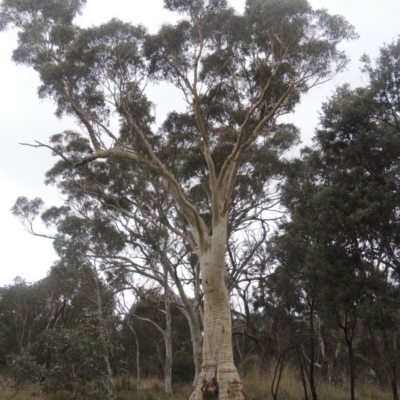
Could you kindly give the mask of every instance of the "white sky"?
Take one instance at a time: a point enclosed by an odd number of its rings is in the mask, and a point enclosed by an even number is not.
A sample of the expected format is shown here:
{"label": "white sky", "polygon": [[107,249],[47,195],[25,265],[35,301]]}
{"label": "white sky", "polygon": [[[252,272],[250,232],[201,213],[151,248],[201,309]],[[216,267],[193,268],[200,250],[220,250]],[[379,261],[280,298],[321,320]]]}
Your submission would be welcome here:
{"label": "white sky", "polygon": [[[56,257],[50,241],[29,235],[9,211],[18,196],[25,196],[29,198],[40,197],[49,205],[61,202],[55,189],[44,185],[44,173],[51,168],[55,160],[47,149],[35,149],[18,145],[22,142],[32,143],[36,140],[45,142],[50,135],[75,127],[72,119],[59,120],[53,115],[54,107],[50,101],[39,101],[36,96],[36,90],[39,82],[35,72],[25,67],[17,66],[10,61],[12,49],[16,46],[16,32],[8,31],[0,34],[0,86],[2,90],[0,98],[0,249],[0,286],[11,283],[16,276],[20,276],[29,281],[35,281],[45,276]],[[376,59],[381,45],[395,41],[400,33],[398,22],[400,11],[400,0],[309,0],[313,8],[327,8],[331,14],[341,14],[356,27],[361,39],[342,45],[352,59],[347,71],[328,83],[313,89],[302,101],[289,120],[301,128],[303,145],[311,145],[310,139],[317,124],[320,107],[338,84],[349,83],[354,87],[364,85],[359,58],[365,53]],[[82,25],[100,24],[114,17],[134,23],[142,23],[154,32],[165,22],[177,17],[162,9],[163,0],[112,0],[88,0],[88,4],[79,20]],[[157,115],[160,122],[168,110],[182,105],[182,100],[178,94],[173,102],[174,94],[161,87],[156,87],[150,91],[151,100],[158,104]],[[245,0],[232,0],[231,4],[239,10],[243,10]]]}

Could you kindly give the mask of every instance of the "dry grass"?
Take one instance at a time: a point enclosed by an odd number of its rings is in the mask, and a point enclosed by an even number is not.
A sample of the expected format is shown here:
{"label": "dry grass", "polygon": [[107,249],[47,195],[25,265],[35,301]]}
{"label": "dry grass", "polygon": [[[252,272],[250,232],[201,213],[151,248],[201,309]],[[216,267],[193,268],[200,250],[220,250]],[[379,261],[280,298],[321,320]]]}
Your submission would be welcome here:
{"label": "dry grass", "polygon": [[[272,373],[267,373],[261,374],[259,370],[254,370],[246,374],[243,380],[247,400],[272,400],[271,389]],[[302,384],[294,370],[288,367],[283,371],[278,394],[278,400],[304,400],[304,392]],[[334,386],[330,385],[325,382],[317,382],[318,400],[348,400],[350,397],[350,390],[348,386]],[[374,386],[358,384],[356,387],[356,400],[393,400],[391,392],[385,392]]]}
{"label": "dry grass", "polygon": [[5,385],[6,379],[0,376],[0,399],[9,400],[9,399],[18,400],[34,399],[34,398],[38,399],[42,397],[40,388],[39,384],[30,384],[26,385],[22,388],[18,389]]}
{"label": "dry grass", "polygon": [[[148,379],[142,381],[140,393],[135,390],[135,382],[130,381],[127,388],[127,382],[122,383],[122,379],[115,379],[115,387],[117,390],[117,400],[171,400],[163,391],[163,382],[157,379]],[[270,390],[272,374],[253,369],[247,373],[243,380],[247,400],[272,400],[272,396]],[[297,378],[295,372],[289,368],[285,368],[282,376],[278,398],[280,400],[304,400],[303,388],[301,383]],[[39,384],[29,384],[15,394],[15,389],[6,387],[2,393],[2,388],[0,385],[0,399],[28,400],[31,399],[46,399],[46,396],[42,396]],[[349,387],[335,387],[319,382],[317,386],[319,400],[349,400]],[[392,400],[392,395],[388,392],[383,392],[376,387],[363,385],[359,383],[356,392],[356,398],[359,400]],[[182,385],[174,385],[174,400],[187,400],[192,392],[193,388],[190,384]],[[47,397],[47,399],[67,400],[67,397],[57,396],[51,397]],[[0,382],[6,381],[0,377]]]}

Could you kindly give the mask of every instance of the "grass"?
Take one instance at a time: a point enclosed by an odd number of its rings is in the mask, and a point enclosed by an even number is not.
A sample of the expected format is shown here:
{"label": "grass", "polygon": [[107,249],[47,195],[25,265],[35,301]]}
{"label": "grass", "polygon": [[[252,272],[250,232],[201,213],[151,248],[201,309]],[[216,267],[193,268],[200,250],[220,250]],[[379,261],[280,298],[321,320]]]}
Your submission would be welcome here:
{"label": "grass", "polygon": [[[42,398],[39,384],[29,384],[18,390],[14,388],[0,386],[0,399],[26,400],[27,399],[38,399]],[[5,378],[4,380],[3,377],[0,377],[0,382],[5,382]]]}
{"label": "grass", "polygon": [[[151,379],[143,380],[141,386],[141,391],[137,392],[134,388],[134,382],[130,381],[129,383],[120,379],[115,379],[115,387],[117,396],[117,400],[170,400],[172,399],[163,392],[163,382],[157,379]],[[272,396],[270,391],[271,379],[271,374],[262,376],[259,371],[252,369],[243,379],[246,396],[246,400],[272,400]],[[295,373],[290,368],[286,368],[282,376],[278,398],[280,400],[304,400],[303,388],[301,383],[297,378]],[[15,389],[7,388],[2,392],[2,388],[0,385],[0,399],[26,400],[33,399],[46,399],[42,394],[41,393],[39,384],[30,384],[15,393]],[[335,387],[319,381],[317,388],[319,400],[348,400],[350,396],[348,387]],[[359,383],[355,393],[358,400],[391,400],[392,396],[390,392],[385,392],[374,386],[369,386]],[[187,400],[192,392],[193,388],[190,384],[176,384],[174,387],[174,400]],[[53,399],[60,400],[68,400],[67,396],[57,395],[53,397],[47,396],[47,400]],[[0,382],[5,382],[4,378],[0,377]]]}
{"label": "grass", "polygon": [[[243,383],[247,400],[272,400],[271,389],[271,383],[272,377],[269,373],[267,377],[261,376],[258,371],[253,370],[243,378]],[[278,400],[304,400],[304,393],[303,386],[292,369],[288,367],[283,372],[280,384],[280,388],[278,395]],[[330,385],[325,382],[317,382],[317,391],[319,400],[349,400],[350,396],[350,389],[346,385],[342,386],[334,386]],[[392,392],[384,392],[375,386],[358,384],[356,387],[356,400],[393,400]],[[307,394],[311,399],[311,393]]]}

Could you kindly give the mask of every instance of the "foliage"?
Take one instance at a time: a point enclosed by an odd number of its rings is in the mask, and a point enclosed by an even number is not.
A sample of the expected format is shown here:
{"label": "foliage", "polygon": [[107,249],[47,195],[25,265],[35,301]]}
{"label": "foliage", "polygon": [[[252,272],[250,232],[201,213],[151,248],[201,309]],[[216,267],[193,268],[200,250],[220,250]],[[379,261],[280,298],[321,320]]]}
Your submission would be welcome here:
{"label": "foliage", "polygon": [[[372,369],[381,386],[392,387],[393,398],[397,398],[397,378],[399,345],[397,341],[399,289],[398,281],[399,215],[399,184],[400,134],[397,71],[400,41],[381,49],[381,55],[374,68],[367,56],[365,69],[370,79],[368,87],[351,90],[348,85],[338,88],[333,96],[323,107],[319,128],[314,139],[315,148],[303,150],[302,159],[295,162],[284,192],[284,203],[290,212],[290,218],[280,225],[281,230],[270,243],[265,255],[264,271],[274,269],[269,279],[261,282],[255,301],[256,308],[262,306],[267,313],[279,312],[279,321],[290,335],[285,341],[292,343],[297,338],[302,340],[295,346],[301,350],[297,355],[300,370],[308,369],[307,377],[311,393],[315,384],[313,364],[320,365],[322,376],[333,380],[341,365],[348,365],[353,399],[356,375]],[[341,343],[338,334],[347,348],[347,364],[339,358]]]}
{"label": "foliage", "polygon": [[68,393],[71,399],[80,399],[90,395],[90,398],[96,398],[100,399],[104,398],[104,377],[106,369],[103,350],[99,341],[96,329],[85,329],[66,330],[53,333],[47,337],[48,343],[52,350],[56,361],[48,370],[46,379],[43,388],[44,392],[56,394],[59,393]]}
{"label": "foliage", "polygon": [[11,376],[17,386],[18,387],[22,387],[25,382],[29,380],[33,382],[40,381],[44,377],[45,377],[47,372],[44,367],[38,364],[34,356],[28,354],[16,355],[10,354],[10,370]]}
{"label": "foliage", "polygon": [[[57,328],[55,322],[45,338],[53,338],[47,350],[47,363],[54,379],[59,380],[55,367],[72,381],[67,389],[76,398],[90,377],[88,365],[81,361],[82,371],[70,369],[86,348],[104,357],[110,389],[111,375],[106,335],[111,306],[103,298],[132,284],[132,273],[138,274],[163,288],[167,299],[179,307],[190,324],[193,344],[203,342],[203,368],[192,398],[202,398],[210,393],[227,392],[233,400],[243,399],[243,390],[234,366],[231,345],[231,319],[228,291],[235,290],[247,304],[246,322],[250,322],[248,296],[240,286],[244,281],[250,288],[256,269],[249,266],[254,255],[261,251],[269,228],[265,215],[277,204],[282,193],[281,183],[291,167],[284,154],[298,141],[299,132],[293,125],[281,123],[279,118],[293,111],[302,94],[343,70],[349,60],[337,45],[342,41],[357,38],[353,28],[343,17],[329,15],[326,10],[313,10],[306,0],[247,0],[244,14],[237,14],[225,0],[164,0],[164,6],[182,17],[176,24],[165,24],[152,36],[144,28],[114,19],[99,26],[81,28],[73,23],[86,1],[34,0],[5,0],[0,3],[0,30],[12,26],[19,30],[17,47],[13,53],[13,61],[36,69],[40,78],[39,97],[53,99],[57,116],[72,115],[83,130],[78,132],[68,131],[52,136],[48,144],[37,144],[51,149],[58,160],[47,174],[47,182],[58,187],[65,199],[63,207],[44,209],[42,200],[19,198],[12,211],[23,220],[28,230],[34,234],[33,219],[39,215],[54,235],[40,235],[53,238],[62,268],[78,272],[77,290],[69,301],[86,296],[98,307],[84,338],[79,338],[79,326]],[[181,91],[189,107],[184,113],[171,112],[159,126],[154,125],[153,104],[145,92],[147,83],[171,83]],[[101,351],[96,348],[91,329],[97,329]],[[87,308],[81,308],[77,316],[87,322]],[[186,285],[195,293],[193,302],[185,294]],[[81,281],[80,272],[90,272],[88,281]],[[111,119],[118,116],[119,126],[115,130]],[[229,252],[229,277],[225,270]],[[171,314],[165,301],[167,322]],[[241,234],[249,238],[243,243],[239,242]],[[199,370],[199,355],[195,353],[196,366]],[[204,326],[203,338],[200,333],[200,320]],[[260,336],[254,339],[260,348]],[[74,347],[83,349],[75,354]],[[101,280],[105,275],[108,286]]]}

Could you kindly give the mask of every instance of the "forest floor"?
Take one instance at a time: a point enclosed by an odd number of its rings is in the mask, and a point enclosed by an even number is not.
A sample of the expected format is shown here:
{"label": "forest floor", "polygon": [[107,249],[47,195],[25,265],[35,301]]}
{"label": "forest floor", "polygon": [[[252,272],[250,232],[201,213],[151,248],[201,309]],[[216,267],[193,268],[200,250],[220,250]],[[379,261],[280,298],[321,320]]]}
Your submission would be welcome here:
{"label": "forest floor", "polygon": [[[134,382],[122,381],[116,378],[115,385],[117,400],[170,400],[172,399],[163,392],[163,382],[156,379],[143,380],[140,392],[136,391],[134,387]],[[14,389],[1,385],[2,382],[7,382],[5,378],[0,376],[0,399],[3,400],[28,400],[32,399],[61,400],[67,400],[72,398],[66,394],[47,395],[47,397],[41,393],[39,384],[26,384],[23,388],[16,392]],[[270,379],[263,379],[255,374],[248,374],[243,380],[246,396],[246,400],[272,400]],[[286,371],[283,375],[280,384],[279,393],[277,399],[282,400],[303,400],[304,396],[303,387],[301,383],[290,371]],[[348,400],[350,396],[349,387],[345,384],[342,386],[329,386],[323,383],[317,384],[318,400]],[[356,400],[390,400],[393,398],[391,393],[382,391],[378,387],[358,382],[358,386],[356,390]],[[188,400],[193,388],[190,384],[176,384],[174,387],[174,400]]]}

